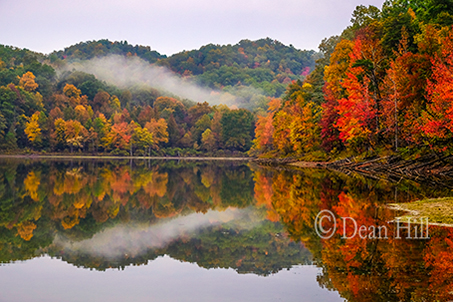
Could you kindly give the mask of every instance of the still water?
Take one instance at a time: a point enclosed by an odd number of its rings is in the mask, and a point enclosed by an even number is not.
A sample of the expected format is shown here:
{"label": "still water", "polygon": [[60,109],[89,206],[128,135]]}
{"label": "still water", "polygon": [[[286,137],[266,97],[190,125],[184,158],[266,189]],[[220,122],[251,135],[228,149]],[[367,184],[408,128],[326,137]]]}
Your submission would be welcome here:
{"label": "still water", "polygon": [[[0,301],[447,301],[453,299],[453,231],[448,228],[429,226],[429,239],[395,239],[392,221],[397,213],[385,207],[387,203],[412,201],[425,197],[451,196],[451,189],[407,181],[396,184],[319,170],[281,171],[261,168],[245,162],[162,161],[44,160],[2,159],[0,166]],[[322,210],[330,210],[338,221],[338,230],[329,238],[321,239],[314,228],[316,215]],[[363,238],[353,235],[352,225],[341,225],[341,217],[350,217],[360,226],[389,226],[387,238]],[[351,238],[343,238],[346,230]]]}

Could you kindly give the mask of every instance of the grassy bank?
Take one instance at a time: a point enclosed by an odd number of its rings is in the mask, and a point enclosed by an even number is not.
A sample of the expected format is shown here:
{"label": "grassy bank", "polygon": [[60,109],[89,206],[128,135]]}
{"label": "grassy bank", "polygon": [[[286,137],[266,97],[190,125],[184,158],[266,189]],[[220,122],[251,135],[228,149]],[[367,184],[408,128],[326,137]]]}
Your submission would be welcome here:
{"label": "grassy bank", "polygon": [[425,199],[409,203],[395,204],[389,204],[388,207],[394,210],[400,211],[404,212],[403,216],[399,217],[402,221],[407,221],[411,218],[411,221],[418,220],[421,218],[428,218],[429,224],[436,225],[451,226],[453,227],[453,197],[445,197],[447,198]]}

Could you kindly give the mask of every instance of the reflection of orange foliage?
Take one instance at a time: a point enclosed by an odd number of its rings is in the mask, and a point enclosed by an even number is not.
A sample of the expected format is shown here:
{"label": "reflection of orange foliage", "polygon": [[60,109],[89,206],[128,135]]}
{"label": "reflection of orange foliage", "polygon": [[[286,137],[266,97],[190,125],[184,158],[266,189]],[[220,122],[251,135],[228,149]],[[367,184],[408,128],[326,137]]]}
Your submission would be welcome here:
{"label": "reflection of orange foliage", "polygon": [[113,191],[119,193],[119,194],[123,194],[130,191],[131,189],[131,179],[130,175],[128,171],[124,171],[123,173],[120,173],[112,175],[112,180],[111,187]]}
{"label": "reflection of orange foliage", "polygon": [[83,218],[86,217],[86,208],[82,208],[78,209],[73,206],[66,211],[65,215],[62,220],[62,226],[66,229],[70,229],[76,225],[79,224],[79,218]]}
{"label": "reflection of orange foliage", "polygon": [[[357,196],[351,193],[340,192],[337,205],[332,208],[338,217],[351,217],[355,219],[358,227],[362,225],[368,226],[379,226],[386,225],[388,229],[388,239],[362,239],[357,235],[353,238],[345,240],[340,238],[343,234],[342,222],[338,221],[339,230],[336,235],[328,240],[323,240],[324,248],[322,252],[323,263],[329,268],[329,277],[335,288],[344,293],[349,293],[351,301],[375,301],[381,299],[385,293],[394,292],[395,298],[401,301],[411,300],[418,301],[446,301],[452,299],[451,286],[453,279],[453,242],[448,239],[453,237],[453,231],[447,228],[440,232],[433,231],[433,227],[430,227],[431,241],[404,239],[395,239],[395,225],[384,223],[393,219],[394,215],[390,210],[377,210],[376,196],[372,195]],[[352,225],[347,225],[347,232],[350,236],[354,231]]]}
{"label": "reflection of orange foliage", "polygon": [[148,195],[143,191],[139,191],[136,196],[136,197],[140,204],[142,208],[148,209],[154,205],[156,201],[156,199],[155,197],[151,197]]}
{"label": "reflection of orange foliage", "polygon": [[[267,185],[272,183],[272,205],[292,238],[303,242],[310,250],[323,268],[323,276],[317,280],[324,286],[338,290],[342,297],[350,301],[446,301],[453,300],[453,293],[451,289],[453,282],[453,229],[441,229],[433,232],[431,226],[429,233],[431,240],[394,239],[395,226],[386,222],[394,220],[394,212],[380,206],[387,202],[395,202],[396,198],[394,188],[379,183],[372,186],[365,181],[351,178],[346,182],[334,177],[327,179],[322,174],[318,175],[304,171],[304,173],[296,174],[284,172],[275,172],[271,183],[261,174],[255,172],[255,194],[258,204],[266,204],[266,195]],[[314,218],[321,209],[330,209],[337,218],[337,232],[329,239],[320,239],[314,230]],[[348,239],[341,239],[345,231],[348,236],[354,234],[354,225],[348,222],[344,231],[343,222],[339,217],[352,217],[360,228],[361,224],[367,227],[365,235],[372,233],[370,226],[387,226],[388,239],[363,239],[358,236]],[[377,228],[376,235],[380,236]],[[404,196],[399,193],[398,198]],[[328,225],[323,226],[328,229]]]}
{"label": "reflection of orange foliage", "polygon": [[57,194],[55,195],[50,195],[48,196],[48,200],[51,205],[55,207],[59,207],[58,206],[63,199],[61,195]]}
{"label": "reflection of orange foliage", "polygon": [[255,186],[254,188],[255,194],[255,198],[257,202],[257,205],[262,205],[271,206],[272,202],[271,197],[272,199],[272,181],[271,177],[266,177],[262,171],[257,171],[254,175]]}
{"label": "reflection of orange foliage", "polygon": [[[101,223],[118,216],[121,211],[125,211],[126,215],[120,217],[127,217],[127,212],[132,208],[139,207],[143,209],[151,209],[156,218],[172,217],[179,214],[185,209],[189,208],[197,212],[206,212],[210,209],[226,209],[231,204],[224,204],[221,197],[224,192],[221,179],[225,174],[219,173],[220,169],[210,165],[199,167],[180,169],[177,174],[173,175],[174,179],[169,184],[169,173],[161,171],[157,165],[152,168],[126,165],[105,166],[98,168],[87,165],[65,170],[57,168],[50,171],[46,184],[42,191],[47,193],[46,197],[50,205],[48,212],[51,219],[60,223],[66,229],[70,229],[79,223],[89,213],[97,222]],[[269,208],[269,217],[276,221],[278,216]],[[30,174],[28,186],[32,192],[33,177],[34,174]],[[241,173],[233,177],[243,178],[246,174]]]}
{"label": "reflection of orange foliage", "polygon": [[[98,175],[83,174],[82,169],[74,169],[62,175],[58,173],[52,173],[50,178],[54,188],[53,193],[48,196],[50,203],[55,207],[52,215],[53,219],[61,220],[65,228],[71,228],[78,223],[78,217],[84,217],[87,209],[89,209],[94,200],[98,205],[92,212],[94,218],[99,222],[103,222],[110,218],[116,217],[120,210],[120,204],[125,206],[130,202],[132,195],[137,194],[137,200],[147,208],[156,202],[149,203],[149,197],[141,196],[138,193],[142,188],[152,196],[164,196],[167,190],[166,185],[168,181],[168,175],[165,173],[161,174],[156,171],[151,171],[147,170],[132,174],[129,166],[124,166],[113,169],[105,168],[99,171]],[[85,189],[87,185],[93,187],[93,189]],[[68,204],[69,199],[73,202]],[[64,204],[61,204],[64,199]]]}
{"label": "reflection of orange foliage", "polygon": [[168,174],[166,173],[160,173],[154,172],[150,177],[149,182],[146,183],[143,188],[145,192],[151,196],[158,195],[156,196],[163,197],[166,193],[167,192]]}
{"label": "reflection of orange foliage", "polygon": [[29,241],[33,236],[33,230],[36,229],[36,225],[32,222],[31,221],[27,221],[17,225],[17,231],[19,236],[23,239],[27,241]]}
{"label": "reflection of orange foliage", "polygon": [[210,187],[210,193],[211,197],[214,207],[215,208],[217,208],[220,204],[221,206],[222,201],[220,196],[221,186],[217,184]]}
{"label": "reflection of orange foliage", "polygon": [[320,202],[319,193],[320,189],[318,184],[312,178],[304,177],[300,175],[287,173],[280,173],[274,177],[272,187],[274,193],[272,199],[272,204],[276,212],[281,216],[281,220],[286,224],[291,226],[291,231],[293,236],[301,235],[308,226],[311,228],[313,224],[313,220],[319,210],[318,206]]}
{"label": "reflection of orange foliage", "polygon": [[64,192],[69,194],[73,194],[78,192],[86,185],[87,181],[86,182],[87,179],[82,177],[81,175],[77,173],[72,171],[68,171],[65,176],[64,179]]}
{"label": "reflection of orange foliage", "polygon": [[50,181],[54,184],[53,189],[53,193],[58,196],[60,196],[64,194],[65,192],[64,187],[64,183],[62,179],[58,177],[58,178],[54,175],[51,174],[50,177]]}
{"label": "reflection of orange foliage", "polygon": [[100,201],[102,201],[104,198],[106,194],[106,192],[105,191],[101,192],[97,197],[97,200]]}
{"label": "reflection of orange foliage", "polygon": [[449,301],[453,300],[453,291],[452,287],[453,281],[453,228],[430,228],[430,232],[431,240],[425,256],[426,265],[432,269],[429,285],[430,291],[439,293],[438,300],[441,301]]}
{"label": "reflection of orange foliage", "polygon": [[257,205],[264,205],[267,209],[267,219],[271,221],[276,222],[280,220],[280,216],[274,209],[272,205],[272,193],[273,195],[272,186],[272,179],[270,176],[266,176],[262,171],[256,171],[254,175],[255,186],[254,189],[255,194],[255,198],[257,202]]}
{"label": "reflection of orange foliage", "polygon": [[70,229],[79,223],[79,217],[76,215],[72,216],[73,217],[68,216],[64,217],[64,218],[61,223],[65,230],[66,229]]}
{"label": "reflection of orange foliage", "polygon": [[91,201],[91,196],[89,195],[85,192],[81,192],[81,194],[78,194],[76,199],[73,204],[76,209],[80,209],[86,206],[87,207],[89,207],[91,205],[92,199]]}
{"label": "reflection of orange foliage", "polygon": [[[357,226],[364,226],[368,227],[375,224],[372,218],[368,215],[367,210],[373,205],[367,200],[360,200],[342,192],[338,196],[339,201],[337,205],[332,208],[337,215],[337,217],[346,217],[353,219],[357,224]],[[353,267],[360,266],[361,262],[368,258],[367,241],[356,235],[351,239],[345,240],[344,244],[339,248],[348,267]],[[337,233],[341,236],[345,235],[349,237],[353,235],[357,227],[349,220],[345,220],[346,224],[341,218],[337,219]],[[343,229],[345,225],[347,229]],[[368,235],[368,230],[365,234]]]}

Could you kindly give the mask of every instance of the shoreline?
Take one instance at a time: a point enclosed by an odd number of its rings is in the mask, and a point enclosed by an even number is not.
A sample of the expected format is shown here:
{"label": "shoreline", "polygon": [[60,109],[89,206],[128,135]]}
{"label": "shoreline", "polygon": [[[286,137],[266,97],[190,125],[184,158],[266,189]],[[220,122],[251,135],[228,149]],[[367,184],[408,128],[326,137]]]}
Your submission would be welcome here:
{"label": "shoreline", "polygon": [[337,172],[348,175],[352,173],[368,178],[393,182],[398,182],[404,179],[420,182],[429,182],[433,184],[449,187],[453,189],[453,155],[444,156],[437,154],[428,154],[415,159],[404,159],[399,155],[395,155],[379,157],[362,158],[354,157],[327,162],[318,161],[320,162],[301,161],[295,158],[257,158],[253,162],[259,165],[271,167],[277,169],[324,169]]}
{"label": "shoreline", "polygon": [[97,159],[120,160],[128,159],[141,160],[197,160],[201,161],[205,160],[242,161],[251,161],[255,158],[249,157],[209,157],[205,156],[197,157],[192,156],[188,157],[178,156],[125,156],[99,155],[44,155],[40,154],[18,155],[12,155],[0,154],[0,158],[6,158],[29,159]]}

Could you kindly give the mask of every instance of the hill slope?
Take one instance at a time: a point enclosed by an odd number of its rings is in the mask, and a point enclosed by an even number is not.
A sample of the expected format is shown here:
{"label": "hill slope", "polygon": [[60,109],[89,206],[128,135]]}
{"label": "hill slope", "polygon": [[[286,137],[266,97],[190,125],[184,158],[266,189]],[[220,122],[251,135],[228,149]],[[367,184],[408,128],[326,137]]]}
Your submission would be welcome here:
{"label": "hill slope", "polygon": [[223,89],[233,94],[251,94],[245,87],[250,86],[256,89],[252,94],[257,94],[274,97],[279,97],[284,93],[287,84],[293,80],[304,78],[314,66],[315,51],[298,50],[291,45],[287,46],[275,40],[267,38],[255,41],[243,40],[234,45],[215,45],[211,44],[204,46],[197,50],[185,51],[167,57],[145,46],[132,46],[125,41],[119,42],[113,42],[105,40],[82,42],[51,54],[50,58],[53,63],[58,59],[66,61],[86,60],[111,54],[130,56],[137,56],[151,63],[166,67],[185,78],[189,79],[200,85],[215,89]]}

